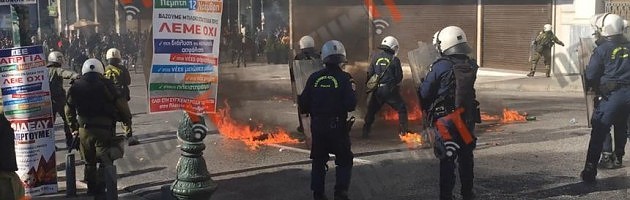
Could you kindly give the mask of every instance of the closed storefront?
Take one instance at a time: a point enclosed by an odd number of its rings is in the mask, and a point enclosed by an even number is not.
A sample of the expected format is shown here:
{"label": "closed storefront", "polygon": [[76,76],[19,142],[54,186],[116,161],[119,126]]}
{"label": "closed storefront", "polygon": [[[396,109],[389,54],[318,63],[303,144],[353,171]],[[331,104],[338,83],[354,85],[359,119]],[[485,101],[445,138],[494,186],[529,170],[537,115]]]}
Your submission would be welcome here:
{"label": "closed storefront", "polygon": [[[483,0],[483,11],[482,66],[485,67],[520,70],[529,70],[530,66],[528,61],[530,54],[530,46],[531,42],[542,29],[544,24],[552,24],[552,7],[551,0],[523,0],[519,1],[507,0]],[[539,65],[543,64],[541,59]]]}
{"label": "closed storefront", "polygon": [[396,1],[396,6],[401,16],[398,22],[392,16],[389,7],[385,6],[378,6],[380,12],[384,19],[390,22],[390,26],[384,29],[383,33],[374,35],[375,45],[380,44],[380,40],[389,35],[396,36],[401,44],[399,56],[403,62],[408,62],[407,57],[407,53],[412,50],[418,48],[418,40],[430,44],[431,44],[434,33],[449,25],[458,26],[462,28],[466,32],[467,38],[474,52],[470,55],[476,56],[477,20],[477,0],[461,0],[455,1],[451,0],[431,1],[405,0]]}

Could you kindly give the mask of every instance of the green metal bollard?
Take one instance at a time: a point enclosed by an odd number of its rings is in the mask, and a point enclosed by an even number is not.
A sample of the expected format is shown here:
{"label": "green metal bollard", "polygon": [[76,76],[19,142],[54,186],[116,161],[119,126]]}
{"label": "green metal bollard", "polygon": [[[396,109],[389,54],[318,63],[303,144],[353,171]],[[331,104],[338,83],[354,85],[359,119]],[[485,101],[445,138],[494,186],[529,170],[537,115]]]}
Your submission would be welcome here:
{"label": "green metal bollard", "polygon": [[202,155],[205,148],[203,141],[207,134],[208,130],[203,117],[199,116],[193,116],[194,122],[188,114],[184,113],[184,117],[180,124],[177,134],[179,139],[183,141],[181,149],[183,151],[177,165],[177,177],[175,181],[171,186],[172,195],[178,199],[185,200],[192,200],[209,199],[217,187],[217,184],[212,180],[209,172],[208,172],[205,160]]}

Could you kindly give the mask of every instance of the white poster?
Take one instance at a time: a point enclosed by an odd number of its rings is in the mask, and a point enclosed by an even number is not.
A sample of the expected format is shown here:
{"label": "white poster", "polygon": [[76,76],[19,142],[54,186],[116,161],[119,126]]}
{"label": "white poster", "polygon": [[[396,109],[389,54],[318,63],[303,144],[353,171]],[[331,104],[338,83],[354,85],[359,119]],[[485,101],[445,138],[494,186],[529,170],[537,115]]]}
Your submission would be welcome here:
{"label": "white poster", "polygon": [[154,3],[153,18],[153,40],[154,44],[152,65],[148,88],[149,100],[149,108],[151,113],[172,111],[185,109],[197,113],[215,113],[216,105],[219,63],[218,59],[219,55],[221,19],[223,0],[161,0]]}
{"label": "white poster", "polygon": [[48,71],[45,65],[45,59],[42,46],[30,46],[0,50],[0,76],[2,97],[5,117],[11,122],[11,126],[15,132],[15,146],[18,169],[17,173],[24,183],[27,195],[34,196],[51,193],[57,193],[57,178],[55,154],[55,138],[53,126],[52,105],[50,95]]}

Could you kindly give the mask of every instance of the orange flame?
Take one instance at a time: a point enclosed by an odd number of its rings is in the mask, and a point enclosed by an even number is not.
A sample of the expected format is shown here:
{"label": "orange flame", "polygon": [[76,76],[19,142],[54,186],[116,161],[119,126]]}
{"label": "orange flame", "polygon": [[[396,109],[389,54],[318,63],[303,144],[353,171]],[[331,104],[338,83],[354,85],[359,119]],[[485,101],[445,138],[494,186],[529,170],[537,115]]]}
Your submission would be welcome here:
{"label": "orange flame", "polygon": [[518,113],[519,112],[515,110],[511,110],[507,108],[504,108],[503,111],[503,117],[501,120],[502,123],[518,122],[522,122],[526,121],[526,120],[525,116],[522,115]]}
{"label": "orange flame", "polygon": [[[412,103],[410,107],[407,109],[408,113],[408,120],[410,121],[414,121],[421,120],[422,118],[422,112],[421,112],[418,104],[416,103]],[[396,121],[399,119],[398,114],[399,113],[392,108],[388,106],[387,105],[385,109],[381,114],[386,121]]]}
{"label": "orange flame", "polygon": [[399,135],[399,137],[401,140],[401,141],[405,143],[409,149],[412,149],[422,146],[423,140],[422,136],[418,133],[414,133],[410,132],[408,133],[403,135]]}
{"label": "orange flame", "polygon": [[500,120],[499,116],[495,115],[490,115],[484,112],[481,112],[481,120],[484,121],[498,121]]}
{"label": "orange flame", "polygon": [[290,137],[288,132],[282,128],[276,127],[273,131],[269,132],[263,131],[263,127],[260,123],[257,127],[253,127],[238,122],[231,117],[230,112],[230,106],[225,101],[226,108],[220,109],[214,114],[210,115],[211,119],[219,130],[220,134],[230,139],[239,140],[243,141],[248,146],[250,150],[256,150],[260,145],[267,144],[292,143],[293,144],[298,143],[299,141]]}

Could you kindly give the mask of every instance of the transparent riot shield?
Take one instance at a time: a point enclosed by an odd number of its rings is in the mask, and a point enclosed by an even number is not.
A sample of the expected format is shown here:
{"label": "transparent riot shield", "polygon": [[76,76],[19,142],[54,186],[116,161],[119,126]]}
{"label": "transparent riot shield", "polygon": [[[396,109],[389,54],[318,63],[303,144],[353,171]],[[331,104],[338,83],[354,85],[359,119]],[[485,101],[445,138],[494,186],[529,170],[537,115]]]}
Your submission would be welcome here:
{"label": "transparent riot shield", "polygon": [[414,86],[417,87],[421,84],[422,81],[429,71],[431,64],[437,59],[439,55],[437,51],[434,46],[430,43],[420,41],[418,44],[418,48],[408,52],[408,57],[410,65],[412,76],[414,82]]}
{"label": "transparent riot shield", "polygon": [[[432,63],[439,58],[439,54],[435,48],[432,44],[420,41],[418,44],[418,48],[408,52],[408,57],[410,65],[412,77],[414,84],[414,89],[418,89],[429,71]],[[421,134],[423,139],[423,146],[432,147],[434,146],[434,139],[435,133],[434,129],[429,127],[429,123],[425,121],[428,118],[423,117],[422,128]],[[426,113],[423,113],[423,116],[426,116]]]}
{"label": "transparent riot shield", "polygon": [[595,99],[597,96],[593,90],[588,90],[586,86],[585,75],[586,68],[588,64],[593,51],[596,46],[593,38],[580,38],[580,45],[578,49],[578,64],[580,68],[581,75],[586,104],[588,127],[591,128],[591,118],[595,105]]}
{"label": "transparent riot shield", "polygon": [[[307,81],[311,74],[324,68],[323,63],[319,58],[315,60],[294,60],[291,66],[292,85],[294,94],[297,98],[301,94],[305,87]],[[310,128],[310,120],[309,116],[300,114],[301,110],[298,105],[298,119],[303,132],[306,138],[305,139],[308,148],[310,149],[311,145],[311,140],[312,136]]]}

